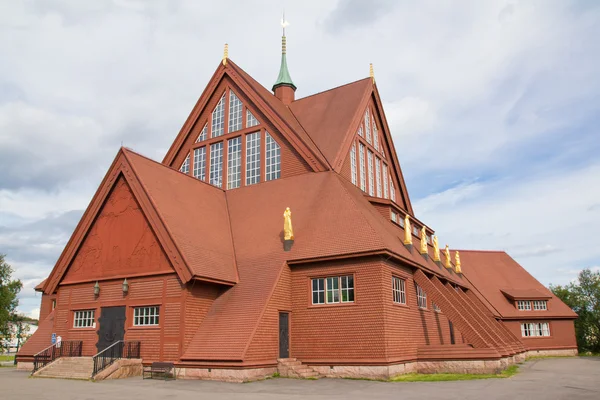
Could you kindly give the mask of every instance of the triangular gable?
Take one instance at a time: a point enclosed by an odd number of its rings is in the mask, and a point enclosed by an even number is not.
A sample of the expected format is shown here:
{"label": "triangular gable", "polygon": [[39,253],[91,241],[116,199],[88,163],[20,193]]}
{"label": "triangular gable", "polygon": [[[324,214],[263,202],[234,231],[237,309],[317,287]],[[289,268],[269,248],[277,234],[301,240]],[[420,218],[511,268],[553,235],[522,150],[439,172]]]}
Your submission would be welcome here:
{"label": "triangular gable", "polygon": [[[271,93],[255,81],[232,61],[228,60],[225,66],[221,62],[163,160],[163,164],[179,169],[184,161],[190,146],[195,142],[206,124],[211,122],[208,117],[214,110],[224,92],[224,88],[235,88],[235,95],[239,98],[244,98],[244,107],[249,110],[252,116],[262,122],[269,125],[270,130],[282,136],[309,167],[314,171],[320,171],[326,169],[327,163],[285,105]],[[245,112],[243,116],[246,124],[248,116]],[[229,94],[225,93],[227,98]]]}
{"label": "triangular gable", "polygon": [[[63,279],[68,269],[99,215],[115,185],[121,180],[127,184],[141,211],[144,215],[171,265],[183,283],[189,282],[192,278],[231,285],[238,281],[233,258],[224,261],[229,263],[231,272],[217,269],[214,273],[204,273],[203,269],[198,267],[193,255],[198,253],[202,256],[202,252],[188,250],[187,243],[175,243],[176,238],[171,232],[173,228],[165,226],[165,215],[171,216],[177,213],[168,209],[169,205],[164,203],[157,207],[155,199],[151,198],[147,188],[154,186],[151,180],[160,174],[159,169],[165,170],[173,176],[184,178],[189,185],[201,185],[207,190],[223,193],[219,190],[187,177],[160,164],[151,161],[156,167],[151,171],[147,171],[147,166],[142,164],[136,157],[143,158],[138,156],[126,149],[121,148],[75,230],[44,285],[44,293],[49,294],[54,293],[58,285]],[[132,158],[139,165],[135,167],[132,162]],[[168,176],[165,181],[171,182]],[[137,169],[141,171],[142,179]],[[213,257],[207,256],[208,261]],[[162,214],[159,210],[162,205]],[[178,206],[174,204],[171,208]],[[232,249],[230,255],[234,254]]]}

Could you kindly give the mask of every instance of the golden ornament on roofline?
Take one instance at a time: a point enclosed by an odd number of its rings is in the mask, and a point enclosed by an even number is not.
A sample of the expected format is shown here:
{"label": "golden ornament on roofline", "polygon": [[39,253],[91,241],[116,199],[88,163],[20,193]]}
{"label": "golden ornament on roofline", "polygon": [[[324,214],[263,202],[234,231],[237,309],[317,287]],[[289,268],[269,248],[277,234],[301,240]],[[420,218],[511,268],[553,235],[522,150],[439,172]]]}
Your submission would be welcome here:
{"label": "golden ornament on roofline", "polygon": [[406,245],[412,245],[412,235],[410,221],[408,214],[406,214],[404,221],[404,231],[405,235],[404,242],[402,242]]}
{"label": "golden ornament on roofline", "polygon": [[284,219],[284,240],[294,240],[293,227],[292,229],[291,212],[289,206],[285,211],[283,215]]}
{"label": "golden ornament on roofline", "polygon": [[440,260],[440,253],[439,244],[437,236],[434,236],[433,239],[434,262],[439,262]]}
{"label": "golden ornament on roofline", "polygon": [[444,250],[445,257],[444,264],[444,266],[447,268],[452,268],[451,262],[451,258],[450,254],[449,247],[447,244]]}
{"label": "golden ornament on roofline", "polygon": [[222,62],[224,66],[225,65],[226,65],[228,57],[228,45],[227,42],[224,46],[224,53]]}
{"label": "golden ornament on roofline", "polygon": [[460,258],[459,251],[456,251],[455,254],[455,272],[457,273],[461,273],[461,263]]}
{"label": "golden ornament on roofline", "polygon": [[420,253],[423,254],[427,254],[428,252],[427,245],[426,228],[427,227],[423,226],[420,233]]}
{"label": "golden ornament on roofline", "polygon": [[374,84],[375,80],[374,73],[374,68],[372,63],[370,63],[370,76]]}

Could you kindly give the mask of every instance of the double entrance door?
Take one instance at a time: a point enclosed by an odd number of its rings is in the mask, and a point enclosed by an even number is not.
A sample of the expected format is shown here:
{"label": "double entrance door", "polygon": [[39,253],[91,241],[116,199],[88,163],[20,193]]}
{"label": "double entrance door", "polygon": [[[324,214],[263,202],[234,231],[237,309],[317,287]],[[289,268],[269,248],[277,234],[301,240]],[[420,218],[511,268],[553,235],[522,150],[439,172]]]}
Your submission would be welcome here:
{"label": "double entrance door", "polygon": [[100,317],[98,320],[99,325],[98,334],[98,341],[96,345],[97,352],[100,352],[116,342],[124,339],[125,330],[126,310],[126,306],[118,306],[116,307],[102,307]]}

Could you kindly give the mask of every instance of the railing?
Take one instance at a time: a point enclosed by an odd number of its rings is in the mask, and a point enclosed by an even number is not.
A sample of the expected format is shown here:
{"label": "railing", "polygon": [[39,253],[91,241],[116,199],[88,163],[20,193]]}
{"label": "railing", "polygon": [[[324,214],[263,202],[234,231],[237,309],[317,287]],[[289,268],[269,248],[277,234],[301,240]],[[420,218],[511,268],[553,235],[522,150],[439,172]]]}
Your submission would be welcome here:
{"label": "railing", "polygon": [[141,343],[138,341],[118,341],[100,352],[93,357],[93,370],[92,377],[112,364],[119,359],[127,359],[140,358],[140,351]]}
{"label": "railing", "polygon": [[34,355],[34,367],[32,373],[33,373],[48,364],[61,357],[81,357],[82,353],[82,341],[62,341],[48,347],[40,352]]}

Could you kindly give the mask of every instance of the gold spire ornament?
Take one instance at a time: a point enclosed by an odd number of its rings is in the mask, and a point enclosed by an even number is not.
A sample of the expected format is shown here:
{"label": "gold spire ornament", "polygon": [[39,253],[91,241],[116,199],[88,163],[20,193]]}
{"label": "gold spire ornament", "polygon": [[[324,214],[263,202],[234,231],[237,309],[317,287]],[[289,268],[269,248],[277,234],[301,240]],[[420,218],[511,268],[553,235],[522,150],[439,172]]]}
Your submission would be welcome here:
{"label": "gold spire ornament", "polygon": [[456,251],[455,254],[455,272],[458,273],[462,273],[461,266],[461,262],[460,258],[459,251]]}
{"label": "gold spire ornament", "polygon": [[291,212],[289,207],[287,207],[283,215],[284,219],[284,240],[294,240],[294,236],[293,231],[291,217]]}
{"label": "gold spire ornament", "polygon": [[225,43],[224,48],[224,53],[222,61],[223,65],[225,65],[227,64],[228,54],[228,45],[229,44]]}
{"label": "gold spire ornament", "polygon": [[440,261],[440,253],[439,244],[437,236],[434,236],[433,239],[434,258],[435,263]]}
{"label": "gold spire ornament", "polygon": [[444,264],[444,266],[447,268],[452,268],[451,263],[451,258],[450,254],[449,247],[447,244],[444,250],[445,257]]}
{"label": "gold spire ornament", "polygon": [[406,245],[412,245],[412,239],[411,226],[408,214],[406,214],[404,221],[404,231],[405,235],[404,242],[402,242]]}
{"label": "gold spire ornament", "polygon": [[425,226],[423,226],[420,232],[420,253],[422,254],[426,254],[428,253],[427,244],[426,230]]}
{"label": "gold spire ornament", "polygon": [[370,76],[374,84],[375,80],[374,73],[374,68],[372,63],[370,63]]}

